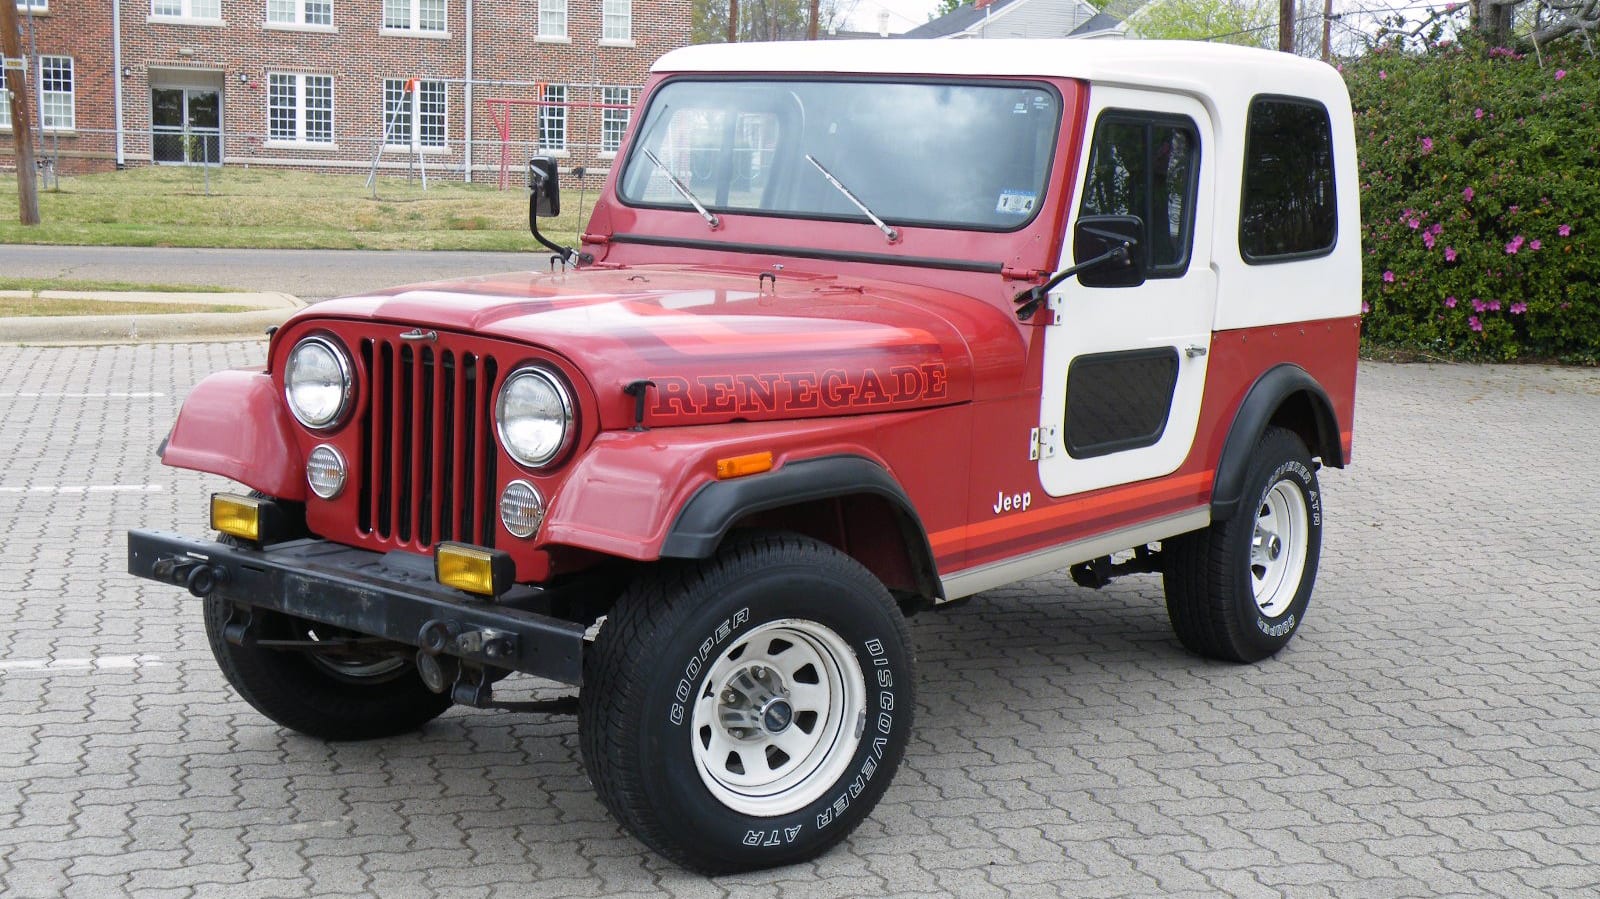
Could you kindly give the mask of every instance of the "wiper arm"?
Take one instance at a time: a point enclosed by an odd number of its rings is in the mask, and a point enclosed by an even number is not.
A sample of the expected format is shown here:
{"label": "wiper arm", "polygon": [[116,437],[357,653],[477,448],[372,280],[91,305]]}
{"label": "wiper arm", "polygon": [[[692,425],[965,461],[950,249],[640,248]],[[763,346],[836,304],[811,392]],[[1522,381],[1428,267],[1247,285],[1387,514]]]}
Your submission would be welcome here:
{"label": "wiper arm", "polygon": [[705,207],[695,196],[669,169],[654,153],[647,149],[641,150],[646,157],[668,180],[671,185],[683,198],[689,202],[713,230],[719,226],[720,222],[719,218]]}
{"label": "wiper arm", "polygon": [[819,171],[822,176],[846,198],[860,210],[885,236],[890,244],[897,242],[900,236],[898,231],[886,223],[876,215],[843,184],[822,165],[814,156],[807,154],[804,158]]}

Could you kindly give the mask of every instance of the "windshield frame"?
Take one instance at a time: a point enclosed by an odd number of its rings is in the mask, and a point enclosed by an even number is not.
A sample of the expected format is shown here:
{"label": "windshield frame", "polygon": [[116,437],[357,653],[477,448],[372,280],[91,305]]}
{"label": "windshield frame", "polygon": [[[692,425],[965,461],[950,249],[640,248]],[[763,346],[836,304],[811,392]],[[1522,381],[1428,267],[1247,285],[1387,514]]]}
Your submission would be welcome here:
{"label": "windshield frame", "polygon": [[[780,73],[697,73],[669,75],[653,88],[637,118],[638,127],[630,137],[626,155],[618,158],[614,167],[616,201],[627,208],[678,212],[694,210],[686,204],[646,201],[628,196],[624,189],[625,175],[638,162],[653,116],[668,86],[688,82],[723,84],[759,82],[772,83],[833,83],[1003,88],[1036,90],[1049,99],[1055,118],[1054,132],[1041,167],[1043,174],[1036,201],[1029,215],[1012,224],[996,225],[884,216],[884,221],[898,229],[911,228],[971,233],[1012,234],[1031,227],[1047,205],[1055,185],[1052,178],[1062,147],[1066,104],[1059,88],[1051,80],[1013,77],[985,78],[962,76],[784,72]],[[752,218],[853,224],[875,227],[865,215],[762,210],[705,203],[707,209],[720,216],[747,216]]]}

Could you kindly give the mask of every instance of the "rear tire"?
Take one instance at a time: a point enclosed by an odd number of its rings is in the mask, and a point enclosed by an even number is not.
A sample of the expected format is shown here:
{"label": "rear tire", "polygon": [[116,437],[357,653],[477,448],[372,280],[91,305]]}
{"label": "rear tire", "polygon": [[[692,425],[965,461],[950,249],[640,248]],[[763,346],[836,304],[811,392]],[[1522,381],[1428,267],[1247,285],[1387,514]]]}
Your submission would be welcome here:
{"label": "rear tire", "polygon": [[1207,528],[1164,541],[1164,584],[1170,621],[1182,645],[1201,656],[1237,662],[1253,662],[1275,654],[1290,641],[1302,623],[1311,595],[1319,563],[1322,525],[1320,493],[1313,462],[1302,440],[1291,431],[1269,426],[1252,453],[1237,514]]}
{"label": "rear tire", "polygon": [[815,539],[771,534],[734,538],[710,560],[658,567],[631,587],[615,604],[586,657],[578,730],[586,769],[607,809],[641,842],[679,864],[711,874],[790,865],[816,856],[843,839],[870,813],[900,764],[912,727],[914,663],[903,616],[882,584],[854,560]]}

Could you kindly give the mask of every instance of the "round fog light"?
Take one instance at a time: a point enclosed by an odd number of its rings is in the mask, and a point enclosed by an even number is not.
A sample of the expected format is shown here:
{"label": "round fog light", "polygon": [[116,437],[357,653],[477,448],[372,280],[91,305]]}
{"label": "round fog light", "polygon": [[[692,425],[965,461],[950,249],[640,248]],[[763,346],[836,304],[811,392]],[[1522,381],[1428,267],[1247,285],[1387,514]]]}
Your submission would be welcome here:
{"label": "round fog light", "polygon": [[544,502],[537,489],[526,481],[516,480],[508,484],[500,498],[500,509],[501,521],[509,533],[520,538],[532,537],[541,523],[544,513]]}
{"label": "round fog light", "polygon": [[308,484],[315,495],[326,500],[334,499],[343,491],[347,478],[347,470],[344,458],[335,447],[324,444],[313,449],[308,458],[306,466],[306,476]]}

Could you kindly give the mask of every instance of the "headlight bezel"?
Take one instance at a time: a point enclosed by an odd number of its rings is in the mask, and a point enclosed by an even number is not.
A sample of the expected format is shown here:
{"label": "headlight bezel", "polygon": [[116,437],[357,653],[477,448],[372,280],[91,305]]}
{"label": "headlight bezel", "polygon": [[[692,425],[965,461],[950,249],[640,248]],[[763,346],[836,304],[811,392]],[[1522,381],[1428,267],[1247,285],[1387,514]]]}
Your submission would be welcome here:
{"label": "headlight bezel", "polygon": [[[285,357],[283,376],[283,389],[286,405],[297,423],[309,430],[320,433],[330,432],[339,428],[349,420],[354,407],[355,384],[353,363],[350,356],[336,339],[329,335],[319,333],[306,336],[297,341]],[[333,358],[339,369],[342,385],[339,405],[331,418],[320,424],[308,419],[295,402],[292,379],[297,354],[308,345],[316,345],[327,351]]]}
{"label": "headlight bezel", "polygon": [[[545,364],[531,363],[517,366],[502,382],[496,393],[494,412],[496,434],[501,447],[515,463],[531,470],[545,470],[557,465],[565,459],[575,443],[578,429],[572,392],[559,372]],[[545,383],[554,393],[560,404],[562,419],[562,434],[554,447],[543,455],[523,456],[508,438],[505,413],[506,397],[514,383],[526,377],[533,377]]]}

